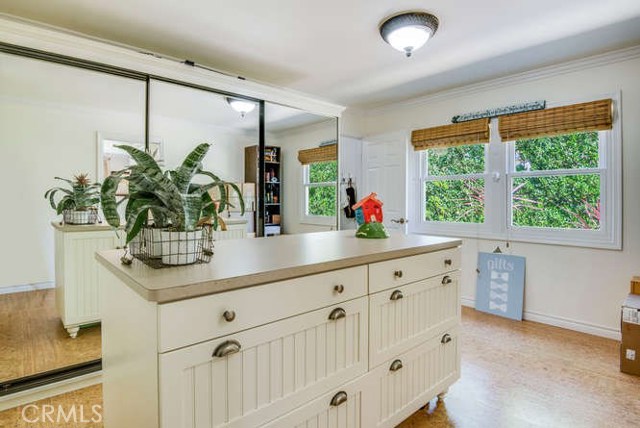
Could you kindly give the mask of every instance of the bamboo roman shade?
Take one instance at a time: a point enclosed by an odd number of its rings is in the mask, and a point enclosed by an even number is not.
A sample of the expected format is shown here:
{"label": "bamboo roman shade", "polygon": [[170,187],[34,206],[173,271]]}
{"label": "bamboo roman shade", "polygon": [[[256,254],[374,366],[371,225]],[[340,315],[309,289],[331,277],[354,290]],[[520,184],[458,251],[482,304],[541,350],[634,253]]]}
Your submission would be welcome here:
{"label": "bamboo roman shade", "polygon": [[417,130],[412,131],[411,141],[415,151],[439,148],[444,148],[456,146],[489,142],[489,118],[485,118],[475,120],[447,125]]}
{"label": "bamboo roman shade", "polygon": [[315,163],[333,161],[337,160],[337,144],[332,144],[324,146],[311,149],[302,150],[298,151],[298,159],[301,164],[305,165]]}
{"label": "bamboo roman shade", "polygon": [[521,139],[535,138],[577,132],[608,130],[612,128],[613,116],[611,99],[595,101],[548,109],[515,114],[501,117],[499,121],[499,131],[501,138],[505,142]]}

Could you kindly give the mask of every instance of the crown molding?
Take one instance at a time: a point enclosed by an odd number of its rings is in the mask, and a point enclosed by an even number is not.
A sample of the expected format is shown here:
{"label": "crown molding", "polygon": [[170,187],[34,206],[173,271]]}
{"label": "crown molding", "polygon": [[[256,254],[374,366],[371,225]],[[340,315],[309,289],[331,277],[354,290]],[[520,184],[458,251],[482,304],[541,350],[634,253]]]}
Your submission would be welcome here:
{"label": "crown molding", "polygon": [[516,84],[543,79],[555,76],[597,67],[636,59],[640,57],[640,45],[612,51],[605,53],[518,73],[507,76],[466,85],[402,101],[379,105],[369,108],[348,109],[348,113],[357,112],[367,117],[399,108],[429,103],[440,100],[472,95],[489,90]]}
{"label": "crown molding", "polygon": [[324,116],[339,117],[346,107],[313,98],[306,94],[284,88],[269,85],[205,69],[187,66],[175,60],[164,58],[150,52],[120,45],[107,41],[94,39],[84,36],[24,21],[6,14],[0,14],[0,41],[9,44],[26,47],[110,65],[140,72],[154,76],[159,76],[249,97],[296,108]]}

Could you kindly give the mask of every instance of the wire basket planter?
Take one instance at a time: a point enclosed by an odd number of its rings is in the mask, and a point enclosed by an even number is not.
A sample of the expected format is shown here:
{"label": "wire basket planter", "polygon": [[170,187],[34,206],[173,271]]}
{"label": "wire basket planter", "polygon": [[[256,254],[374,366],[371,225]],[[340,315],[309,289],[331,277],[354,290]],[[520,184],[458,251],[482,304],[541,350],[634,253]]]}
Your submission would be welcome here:
{"label": "wire basket planter", "polygon": [[83,211],[77,210],[63,210],[63,224],[81,225],[85,225],[94,224],[98,222],[98,210],[94,208],[91,208]]}
{"label": "wire basket planter", "polygon": [[210,225],[188,232],[146,227],[142,228],[140,232],[129,244],[129,252],[134,257],[153,268],[159,268],[204,263],[209,263],[213,254],[213,234]]}

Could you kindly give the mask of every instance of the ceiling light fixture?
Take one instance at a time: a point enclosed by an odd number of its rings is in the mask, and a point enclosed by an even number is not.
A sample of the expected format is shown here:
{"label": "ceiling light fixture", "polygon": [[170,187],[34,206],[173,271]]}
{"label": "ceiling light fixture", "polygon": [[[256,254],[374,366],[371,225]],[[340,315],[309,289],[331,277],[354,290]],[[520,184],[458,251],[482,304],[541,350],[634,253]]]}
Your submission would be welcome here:
{"label": "ceiling light fixture", "polygon": [[404,52],[407,57],[411,56],[413,52],[423,46],[435,33],[439,25],[439,21],[437,17],[431,14],[424,12],[404,12],[385,19],[378,28],[383,39],[395,49],[399,51]]}
{"label": "ceiling light fixture", "polygon": [[249,113],[255,109],[256,105],[254,102],[242,99],[227,97],[226,99],[227,103],[231,106],[231,108],[240,114],[243,119],[247,113]]}

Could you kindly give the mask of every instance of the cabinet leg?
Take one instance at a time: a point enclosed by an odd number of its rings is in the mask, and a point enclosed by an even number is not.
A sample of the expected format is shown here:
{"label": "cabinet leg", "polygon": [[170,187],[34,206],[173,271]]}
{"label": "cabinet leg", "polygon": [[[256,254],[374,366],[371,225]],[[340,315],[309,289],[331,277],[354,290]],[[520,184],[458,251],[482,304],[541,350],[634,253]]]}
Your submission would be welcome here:
{"label": "cabinet leg", "polygon": [[66,328],[66,329],[69,335],[72,339],[75,339],[77,336],[78,332],[80,328],[79,326],[74,326],[76,327],[72,327]]}
{"label": "cabinet leg", "polygon": [[446,389],[437,395],[437,397],[438,401],[443,401],[448,391],[448,388]]}

